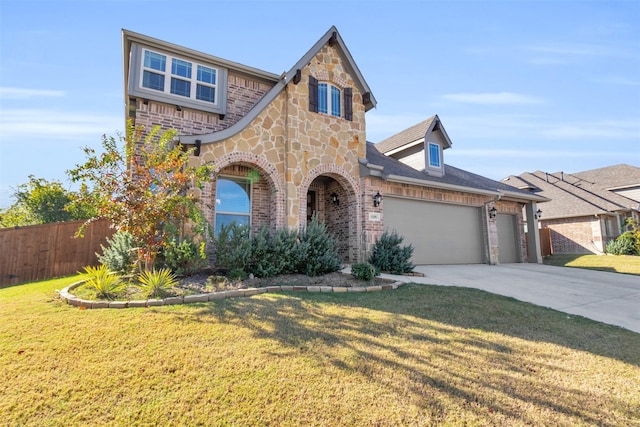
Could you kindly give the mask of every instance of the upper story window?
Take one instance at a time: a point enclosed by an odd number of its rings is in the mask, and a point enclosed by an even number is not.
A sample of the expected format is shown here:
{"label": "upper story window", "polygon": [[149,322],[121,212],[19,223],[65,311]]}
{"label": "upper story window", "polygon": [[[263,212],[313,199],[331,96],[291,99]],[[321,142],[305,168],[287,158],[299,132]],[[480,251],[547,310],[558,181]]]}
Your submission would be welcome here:
{"label": "upper story window", "polygon": [[441,167],[440,152],[440,146],[437,144],[433,143],[429,143],[428,145],[429,155],[429,166],[432,167],[439,168]]}
{"label": "upper story window", "polygon": [[155,52],[145,49],[142,67],[142,87],[214,104],[216,103],[216,79],[217,69]]}
{"label": "upper story window", "polygon": [[221,114],[226,114],[226,70],[217,67],[191,60],[168,53],[150,49],[134,44],[131,53],[131,63],[129,81],[129,93],[132,95]]}
{"label": "upper story window", "polygon": [[345,88],[342,90],[333,84],[324,82],[319,83],[313,76],[309,76],[309,105],[311,111],[327,114],[336,117],[341,117],[347,120],[353,120],[352,105],[352,88]]}

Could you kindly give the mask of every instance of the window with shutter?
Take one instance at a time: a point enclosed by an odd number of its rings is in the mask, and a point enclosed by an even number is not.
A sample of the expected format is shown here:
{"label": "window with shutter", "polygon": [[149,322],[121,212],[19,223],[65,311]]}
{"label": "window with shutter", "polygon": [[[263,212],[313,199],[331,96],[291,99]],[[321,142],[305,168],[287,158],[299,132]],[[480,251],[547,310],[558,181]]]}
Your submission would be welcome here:
{"label": "window with shutter", "polygon": [[344,118],[347,120],[352,121],[353,119],[352,102],[352,88],[345,88],[343,94],[344,92]]}
{"label": "window with shutter", "polygon": [[312,76],[309,76],[309,110],[313,112],[318,112],[318,80]]}

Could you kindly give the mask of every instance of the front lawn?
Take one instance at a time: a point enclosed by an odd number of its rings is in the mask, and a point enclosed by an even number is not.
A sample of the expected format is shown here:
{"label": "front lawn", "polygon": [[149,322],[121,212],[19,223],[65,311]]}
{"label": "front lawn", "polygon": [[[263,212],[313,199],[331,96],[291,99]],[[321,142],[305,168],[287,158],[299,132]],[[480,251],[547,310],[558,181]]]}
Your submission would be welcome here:
{"label": "front lawn", "polygon": [[411,285],[393,291],[339,294],[321,293],[270,294],[199,304],[146,308],[83,310],[62,304],[53,293],[78,279],[73,277],[0,289],[0,414],[3,425],[276,425],[280,426],[321,425],[512,425],[634,425],[640,417],[640,334],[473,289]]}
{"label": "front lawn", "polygon": [[629,274],[640,275],[640,256],[620,255],[584,255],[560,254],[558,255],[552,255],[544,258],[544,263],[550,265],[590,269]]}

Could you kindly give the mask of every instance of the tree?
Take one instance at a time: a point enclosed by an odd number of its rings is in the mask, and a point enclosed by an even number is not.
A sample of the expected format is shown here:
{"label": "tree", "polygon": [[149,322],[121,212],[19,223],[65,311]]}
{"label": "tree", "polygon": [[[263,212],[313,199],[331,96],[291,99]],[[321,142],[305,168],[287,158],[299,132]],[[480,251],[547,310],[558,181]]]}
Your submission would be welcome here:
{"label": "tree", "polygon": [[99,217],[109,219],[117,230],[130,232],[140,249],[138,261],[147,269],[151,268],[155,258],[163,246],[178,233],[188,219],[193,226],[195,234],[206,235],[210,233],[207,222],[195,196],[188,190],[192,184],[199,188],[211,178],[211,167],[203,165],[196,167],[188,165],[192,150],[184,150],[175,140],[176,130],[162,131],[158,125],[145,134],[143,126],[134,127],[129,121],[125,136],[119,134],[118,138],[103,136],[102,141],[103,152],[99,154],[91,147],[83,148],[88,161],[67,172],[74,182],[82,182],[83,188],[90,182],[95,190],[93,193],[85,192],[83,201],[94,203]]}
{"label": "tree", "polygon": [[22,226],[67,221],[91,218],[95,213],[91,206],[78,202],[80,194],[76,192],[66,190],[59,181],[48,181],[42,178],[37,178],[33,175],[29,175],[29,183],[20,184],[14,191],[15,203],[7,209],[2,211],[0,217],[0,227]]}

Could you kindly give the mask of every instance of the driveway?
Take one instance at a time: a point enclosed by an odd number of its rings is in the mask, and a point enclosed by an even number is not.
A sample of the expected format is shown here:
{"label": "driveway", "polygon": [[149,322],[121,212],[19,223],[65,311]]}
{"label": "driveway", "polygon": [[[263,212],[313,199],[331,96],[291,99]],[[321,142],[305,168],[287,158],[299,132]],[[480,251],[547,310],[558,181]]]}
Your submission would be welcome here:
{"label": "driveway", "polygon": [[423,273],[426,277],[388,276],[403,281],[448,286],[455,286],[475,288],[568,313],[578,315],[602,322],[623,327],[640,334],[640,277],[636,276],[591,270],[534,264],[504,264],[495,266],[487,265],[432,265],[416,266],[415,271]]}

